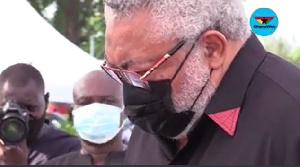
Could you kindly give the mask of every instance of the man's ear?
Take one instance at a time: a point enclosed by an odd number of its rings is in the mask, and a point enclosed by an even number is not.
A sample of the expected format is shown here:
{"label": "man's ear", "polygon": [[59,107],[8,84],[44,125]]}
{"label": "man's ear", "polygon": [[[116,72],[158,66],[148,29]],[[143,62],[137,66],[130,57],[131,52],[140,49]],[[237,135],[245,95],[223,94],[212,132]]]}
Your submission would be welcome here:
{"label": "man's ear", "polygon": [[201,38],[201,42],[202,46],[206,51],[206,55],[208,59],[210,67],[213,69],[220,69],[225,61],[225,56],[227,44],[227,40],[225,36],[218,31],[212,30],[210,30],[203,33],[200,38]]}
{"label": "man's ear", "polygon": [[75,105],[74,104],[70,104],[69,108],[70,114],[72,110],[75,109]]}
{"label": "man's ear", "polygon": [[44,96],[45,104],[46,108],[47,108],[49,101],[49,95],[50,97],[49,92],[47,92]]}
{"label": "man's ear", "polygon": [[70,104],[68,112],[68,119],[72,124],[73,122],[73,116],[72,112],[75,108],[75,105],[74,104]]}
{"label": "man's ear", "polygon": [[123,123],[127,117],[124,112],[121,112],[120,115],[120,125],[121,127]]}

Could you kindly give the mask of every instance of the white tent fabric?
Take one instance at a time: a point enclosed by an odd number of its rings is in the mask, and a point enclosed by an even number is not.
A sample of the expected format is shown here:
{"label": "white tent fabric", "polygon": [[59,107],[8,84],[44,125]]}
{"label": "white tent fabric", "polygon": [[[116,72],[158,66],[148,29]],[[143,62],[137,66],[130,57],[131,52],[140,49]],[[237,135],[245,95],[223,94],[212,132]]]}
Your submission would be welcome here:
{"label": "white tent fabric", "polygon": [[39,70],[40,70],[45,80],[46,86],[46,91],[50,91],[50,100],[54,102],[61,102],[72,103],[72,92],[73,84],[84,74],[92,70],[99,69],[101,62],[86,53],[69,41],[59,33],[36,12],[26,0],[0,0],[0,18],[1,22],[0,29],[0,71],[15,63],[30,63]]}

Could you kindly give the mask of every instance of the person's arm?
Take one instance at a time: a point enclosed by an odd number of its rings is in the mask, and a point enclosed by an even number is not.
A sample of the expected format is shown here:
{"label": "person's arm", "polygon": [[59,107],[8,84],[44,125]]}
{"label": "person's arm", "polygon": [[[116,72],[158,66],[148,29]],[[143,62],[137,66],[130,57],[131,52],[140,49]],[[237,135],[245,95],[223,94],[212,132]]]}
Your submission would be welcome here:
{"label": "person's arm", "polygon": [[0,141],[0,164],[3,165],[26,165],[28,164],[27,155],[27,151],[26,141],[24,141],[17,145],[5,145],[1,139]]}

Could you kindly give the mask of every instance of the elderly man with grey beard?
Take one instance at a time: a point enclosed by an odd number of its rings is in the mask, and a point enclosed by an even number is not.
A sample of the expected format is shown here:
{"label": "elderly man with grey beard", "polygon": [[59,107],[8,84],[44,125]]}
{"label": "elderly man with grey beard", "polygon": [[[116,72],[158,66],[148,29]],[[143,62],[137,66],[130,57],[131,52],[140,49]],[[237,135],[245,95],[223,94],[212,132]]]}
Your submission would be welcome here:
{"label": "elderly man with grey beard", "polygon": [[106,73],[123,85],[124,101],[128,117],[135,125],[125,158],[125,164],[149,165],[184,164],[194,165],[205,164],[258,164],[262,165],[275,164],[300,164],[300,114],[299,110],[300,106],[300,72],[297,68],[273,54],[266,52],[257,38],[250,30],[243,6],[240,0],[104,0],[105,5],[106,31],[106,42],[105,47],[106,61],[102,66]]}

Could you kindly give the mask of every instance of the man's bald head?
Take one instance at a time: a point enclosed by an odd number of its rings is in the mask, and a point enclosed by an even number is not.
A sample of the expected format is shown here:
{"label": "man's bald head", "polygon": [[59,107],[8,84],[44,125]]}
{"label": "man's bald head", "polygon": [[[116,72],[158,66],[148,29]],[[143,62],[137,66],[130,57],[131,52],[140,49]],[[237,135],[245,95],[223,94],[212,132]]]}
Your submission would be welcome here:
{"label": "man's bald head", "polygon": [[74,104],[78,106],[92,104],[90,103],[95,103],[95,102],[108,104],[117,106],[122,107],[123,103],[122,96],[123,94],[122,89],[122,85],[121,85],[114,80],[109,77],[104,71],[100,70],[96,70],[88,73],[81,78],[75,85],[73,91],[73,96]]}

